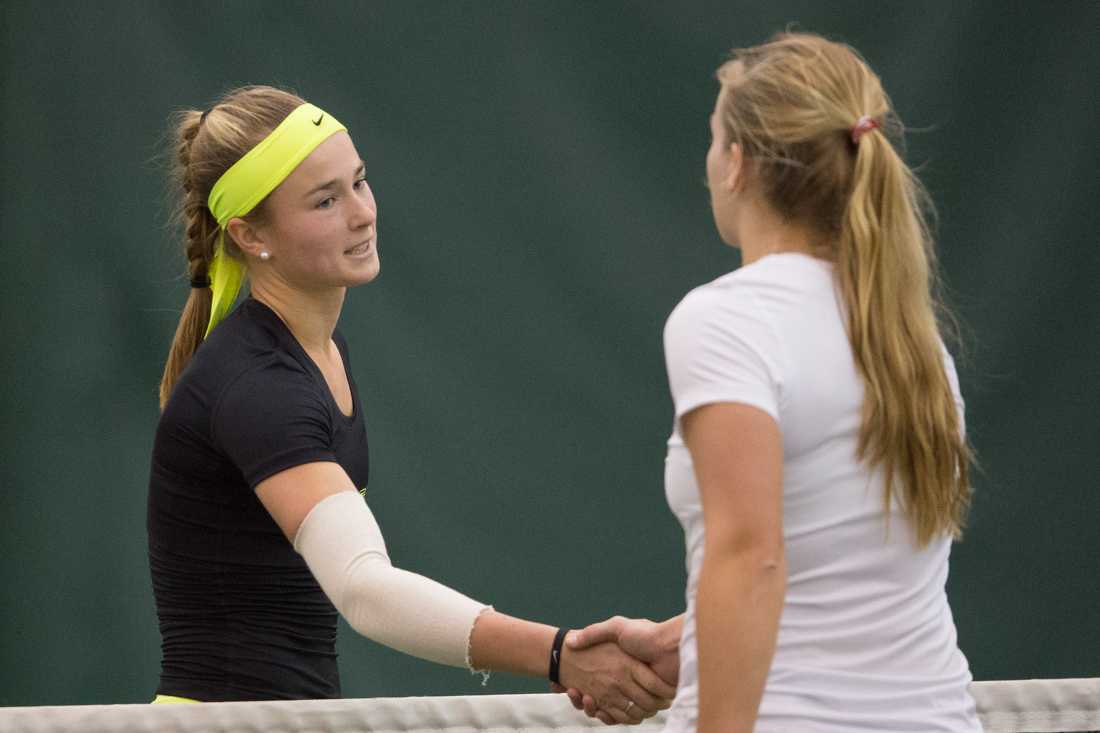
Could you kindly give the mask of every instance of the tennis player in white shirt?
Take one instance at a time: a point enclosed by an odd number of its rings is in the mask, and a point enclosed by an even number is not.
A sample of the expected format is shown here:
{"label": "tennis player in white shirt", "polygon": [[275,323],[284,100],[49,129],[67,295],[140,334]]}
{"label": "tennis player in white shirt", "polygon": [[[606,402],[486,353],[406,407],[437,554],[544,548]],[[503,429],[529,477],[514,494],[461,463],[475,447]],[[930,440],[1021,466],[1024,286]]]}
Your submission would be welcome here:
{"label": "tennis player in white shirt", "polygon": [[[665,481],[668,503],[685,530],[688,577],[685,613],[661,623],[617,617],[576,634],[567,649],[613,639],[662,670],[678,664],[679,688],[665,728],[670,733],[910,731],[968,733],[981,730],[945,590],[950,545],[960,534],[970,494],[963,408],[954,364],[942,342],[926,193],[898,152],[902,127],[878,78],[854,49],[811,34],[782,34],[759,46],[738,51],[720,69],[706,165],[715,223],[723,241],[742,250],[742,267],[688,293],[668,319],[663,337],[675,419],[668,445]],[[574,704],[608,723],[613,719],[601,701],[570,691]]]}

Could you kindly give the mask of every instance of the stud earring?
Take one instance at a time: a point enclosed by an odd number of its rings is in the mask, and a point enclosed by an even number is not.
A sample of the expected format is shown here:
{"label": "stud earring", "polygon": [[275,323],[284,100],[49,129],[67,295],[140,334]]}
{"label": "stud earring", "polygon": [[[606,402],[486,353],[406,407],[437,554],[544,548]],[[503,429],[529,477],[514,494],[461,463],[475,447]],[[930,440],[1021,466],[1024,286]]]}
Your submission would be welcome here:
{"label": "stud earring", "polygon": [[263,261],[268,261],[271,257],[270,253],[265,250],[259,253],[259,258]]}

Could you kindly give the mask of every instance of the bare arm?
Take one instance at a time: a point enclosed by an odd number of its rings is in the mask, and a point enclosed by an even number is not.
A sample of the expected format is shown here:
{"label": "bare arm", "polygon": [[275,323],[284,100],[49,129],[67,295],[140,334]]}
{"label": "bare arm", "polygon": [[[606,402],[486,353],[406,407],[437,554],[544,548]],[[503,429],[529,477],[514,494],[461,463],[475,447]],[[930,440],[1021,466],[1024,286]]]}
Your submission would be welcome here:
{"label": "bare arm", "polygon": [[765,412],[743,404],[719,403],[700,407],[681,418],[685,442],[691,454],[702,501],[705,530],[705,549],[696,601],[699,684],[699,733],[752,732],[773,656],[786,586],[786,564],[782,531],[782,447],[778,424]]}
{"label": "bare arm", "polygon": [[339,464],[331,462],[315,462],[300,465],[281,471],[256,485],[256,495],[286,536],[292,543],[304,519],[319,501],[339,492],[356,490],[349,476]]}

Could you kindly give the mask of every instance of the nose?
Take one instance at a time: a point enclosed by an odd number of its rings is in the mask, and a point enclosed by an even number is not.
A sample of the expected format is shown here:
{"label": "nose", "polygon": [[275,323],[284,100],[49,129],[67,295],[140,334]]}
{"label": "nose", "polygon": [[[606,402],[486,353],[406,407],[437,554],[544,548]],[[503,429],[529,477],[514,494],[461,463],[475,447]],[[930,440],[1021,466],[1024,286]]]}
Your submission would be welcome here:
{"label": "nose", "polygon": [[349,228],[354,230],[366,227],[376,222],[377,218],[377,212],[375,203],[373,197],[360,195],[352,198],[352,203],[349,207],[349,218],[348,222]]}

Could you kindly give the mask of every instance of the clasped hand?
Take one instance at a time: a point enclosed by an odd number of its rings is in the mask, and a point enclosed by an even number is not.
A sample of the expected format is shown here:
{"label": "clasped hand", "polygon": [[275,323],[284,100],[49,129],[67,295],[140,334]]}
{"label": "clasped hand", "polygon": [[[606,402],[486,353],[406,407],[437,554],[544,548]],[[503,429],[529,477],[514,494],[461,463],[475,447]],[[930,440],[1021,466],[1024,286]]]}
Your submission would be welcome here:
{"label": "clasped hand", "polygon": [[676,647],[669,648],[660,638],[657,624],[647,620],[614,617],[579,631],[572,631],[566,637],[562,658],[559,685],[550,685],[553,691],[567,693],[574,707],[606,724],[636,724],[669,707],[675,694],[679,661]]}

